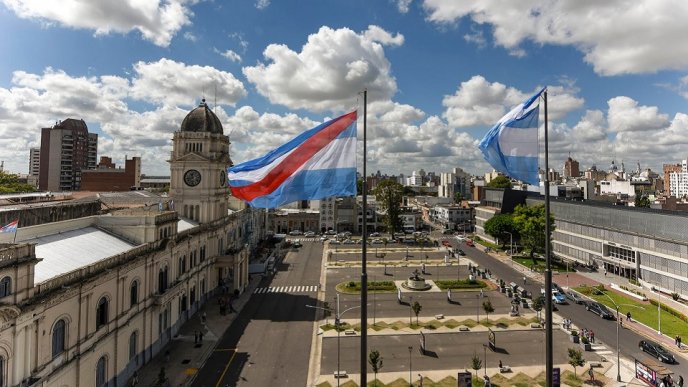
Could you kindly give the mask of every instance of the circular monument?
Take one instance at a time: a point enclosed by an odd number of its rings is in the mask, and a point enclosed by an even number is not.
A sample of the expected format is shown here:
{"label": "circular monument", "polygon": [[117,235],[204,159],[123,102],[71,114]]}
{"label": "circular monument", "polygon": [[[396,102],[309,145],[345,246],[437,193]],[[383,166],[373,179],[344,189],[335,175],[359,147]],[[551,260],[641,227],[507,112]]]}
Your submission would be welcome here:
{"label": "circular monument", "polygon": [[429,284],[427,284],[425,278],[420,276],[420,274],[417,269],[413,273],[413,275],[408,278],[406,282],[402,284],[403,287],[410,290],[415,290],[422,291],[430,289],[432,286]]}

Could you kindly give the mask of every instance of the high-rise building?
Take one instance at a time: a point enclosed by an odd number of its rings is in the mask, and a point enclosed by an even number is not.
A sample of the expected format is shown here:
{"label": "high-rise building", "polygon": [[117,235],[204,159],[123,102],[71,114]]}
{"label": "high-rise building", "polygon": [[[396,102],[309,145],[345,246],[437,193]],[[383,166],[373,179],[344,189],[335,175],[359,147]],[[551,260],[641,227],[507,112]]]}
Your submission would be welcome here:
{"label": "high-rise building", "polygon": [[35,147],[30,149],[29,170],[29,175],[37,177],[39,176],[40,168],[40,148]]}
{"label": "high-rise building", "polygon": [[42,128],[41,138],[39,180],[39,189],[45,191],[75,191],[81,189],[81,170],[95,169],[97,161],[97,151],[98,135],[94,133],[89,133],[86,123],[82,120],[69,119],[57,123],[51,128]]}
{"label": "high-rise building", "polygon": [[[669,191],[671,196],[677,197],[681,197],[688,196],[688,160],[682,160],[680,171],[670,172],[669,175]],[[665,184],[666,187],[666,181]]]}
{"label": "high-rise building", "polygon": [[452,172],[448,173],[440,173],[440,184],[438,187],[438,197],[454,198],[457,193],[461,193],[461,196],[465,199],[470,199],[471,194],[470,189],[471,179],[471,175],[460,168],[454,168]]}
{"label": "high-rise building", "polygon": [[565,162],[564,166],[563,175],[565,178],[570,177],[580,177],[579,163],[578,161],[573,159],[569,156]]}
{"label": "high-rise building", "polygon": [[[680,173],[682,169],[682,164],[663,164],[664,185],[664,189],[665,193],[670,193],[671,175],[673,173]],[[676,195],[671,195],[674,196]]]}

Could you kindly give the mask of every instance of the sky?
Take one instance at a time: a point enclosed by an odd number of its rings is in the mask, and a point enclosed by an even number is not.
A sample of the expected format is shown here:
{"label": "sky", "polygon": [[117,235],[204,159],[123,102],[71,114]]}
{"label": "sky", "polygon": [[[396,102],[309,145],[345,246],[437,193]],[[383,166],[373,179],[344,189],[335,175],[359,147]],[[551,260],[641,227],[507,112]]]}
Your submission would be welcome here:
{"label": "sky", "polygon": [[[143,174],[168,175],[171,140],[187,113],[205,97],[220,119],[231,142],[230,155],[235,164],[263,155],[301,132],[357,108],[363,114],[362,90],[367,89],[367,171],[409,175],[415,170],[447,172],[456,167],[477,175],[491,170],[476,145],[503,114],[541,88],[548,87],[549,167],[561,170],[569,153],[585,169],[595,164],[599,170],[623,162],[628,170],[651,168],[660,172],[663,163],[678,163],[688,156],[688,22],[688,2],[684,0],[501,0],[221,0],[60,0],[0,0],[0,156],[6,171],[28,173],[29,148],[40,146],[40,130],[67,118],[83,119],[99,137],[98,156],[109,156],[122,167],[126,157],[141,156]],[[363,123],[359,118],[359,165],[362,161]],[[541,130],[544,134],[544,113],[541,107]]]}

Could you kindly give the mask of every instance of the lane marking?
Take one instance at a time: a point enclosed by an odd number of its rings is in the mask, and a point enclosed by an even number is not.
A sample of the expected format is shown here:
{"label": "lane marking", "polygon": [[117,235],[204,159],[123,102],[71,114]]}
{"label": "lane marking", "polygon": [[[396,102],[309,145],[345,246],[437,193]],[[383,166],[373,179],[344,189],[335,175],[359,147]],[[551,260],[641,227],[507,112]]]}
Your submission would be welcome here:
{"label": "lane marking", "polygon": [[220,387],[220,385],[226,373],[236,354],[236,351],[234,351],[229,361],[226,365],[215,386],[216,387]]}

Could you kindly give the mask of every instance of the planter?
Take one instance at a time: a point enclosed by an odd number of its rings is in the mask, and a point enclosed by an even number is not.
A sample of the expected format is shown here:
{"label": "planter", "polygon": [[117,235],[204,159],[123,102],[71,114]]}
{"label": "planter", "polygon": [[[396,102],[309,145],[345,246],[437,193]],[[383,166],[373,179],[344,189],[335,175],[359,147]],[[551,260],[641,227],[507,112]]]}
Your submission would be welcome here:
{"label": "planter", "polygon": [[573,343],[577,343],[575,344],[579,343],[580,339],[580,336],[576,335],[570,335],[570,341]]}
{"label": "planter", "polygon": [[580,344],[584,351],[592,351],[592,348],[590,343],[583,343],[581,342]]}

